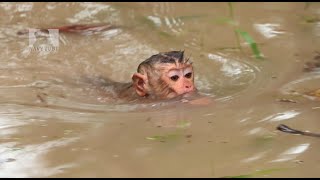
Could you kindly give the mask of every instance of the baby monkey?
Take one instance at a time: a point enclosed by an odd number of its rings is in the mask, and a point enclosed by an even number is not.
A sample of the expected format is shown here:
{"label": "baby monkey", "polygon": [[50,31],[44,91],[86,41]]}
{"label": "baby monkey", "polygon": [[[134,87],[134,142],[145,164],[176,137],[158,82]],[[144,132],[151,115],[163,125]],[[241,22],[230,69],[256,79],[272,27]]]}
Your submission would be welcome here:
{"label": "baby monkey", "polygon": [[165,99],[169,99],[184,94],[195,91],[196,89],[194,85],[194,75],[193,70],[192,63],[189,62],[189,59],[184,58],[184,51],[171,51],[154,55],[144,61],[138,66],[137,73],[134,73],[132,77],[132,86],[135,91],[138,95],[142,97]]}
{"label": "baby monkey", "polygon": [[197,91],[194,85],[194,72],[192,64],[189,60],[189,58],[184,58],[184,51],[172,51],[168,52],[164,52],[157,54],[153,55],[138,65],[137,72],[132,75],[132,82],[129,83],[107,82],[103,85],[108,89],[112,89],[116,99],[117,98],[130,100],[139,99],[153,99],[151,100],[160,99],[171,99],[183,95],[189,94]]}

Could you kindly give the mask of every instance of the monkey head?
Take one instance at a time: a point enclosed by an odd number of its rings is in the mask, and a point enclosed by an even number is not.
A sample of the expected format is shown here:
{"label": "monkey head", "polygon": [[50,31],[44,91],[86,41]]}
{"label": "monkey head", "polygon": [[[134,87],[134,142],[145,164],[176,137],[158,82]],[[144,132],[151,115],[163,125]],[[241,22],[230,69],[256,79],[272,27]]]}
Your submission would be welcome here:
{"label": "monkey head", "polygon": [[176,97],[183,94],[195,91],[196,89],[194,85],[194,73],[192,65],[189,60],[184,58],[184,51],[171,51],[169,52],[165,52],[154,55],[144,61],[138,66],[137,73],[134,73],[132,77],[133,82],[133,86],[136,92],[139,96],[146,97],[162,99],[167,99]]}

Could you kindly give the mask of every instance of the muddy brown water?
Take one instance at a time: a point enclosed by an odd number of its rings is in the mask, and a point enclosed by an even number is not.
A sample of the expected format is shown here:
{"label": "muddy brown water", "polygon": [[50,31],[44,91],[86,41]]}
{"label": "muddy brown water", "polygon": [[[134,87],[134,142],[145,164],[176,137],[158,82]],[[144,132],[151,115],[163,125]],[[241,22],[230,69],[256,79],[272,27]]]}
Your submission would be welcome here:
{"label": "muddy brown water", "polygon": [[[241,38],[242,52],[235,48],[237,43],[233,27],[224,20],[229,16],[228,3],[115,3],[0,3],[0,173],[0,177],[217,177],[247,175],[254,177],[319,177],[320,159],[319,153],[320,139],[283,133],[276,130],[277,125],[282,123],[294,128],[314,132],[320,132],[320,100],[304,94],[320,88],[320,75],[318,70],[307,72],[303,71],[305,63],[313,59],[320,46],[320,3],[233,3],[234,16],[238,27],[247,32],[255,39],[265,59],[260,61],[254,58],[247,44]],[[171,50],[185,50],[186,55],[191,57],[196,71],[196,85],[202,94],[214,100],[213,104],[205,106],[189,106],[183,103],[171,105],[164,103],[138,104],[130,103],[112,103],[89,82],[82,80],[87,77],[106,77],[123,82],[129,81],[139,63],[153,54]],[[91,35],[60,34],[57,49],[34,49],[49,42],[44,42],[45,38],[38,38],[30,42],[29,36],[18,36],[17,31],[24,29],[88,23],[111,23],[119,27]]]}

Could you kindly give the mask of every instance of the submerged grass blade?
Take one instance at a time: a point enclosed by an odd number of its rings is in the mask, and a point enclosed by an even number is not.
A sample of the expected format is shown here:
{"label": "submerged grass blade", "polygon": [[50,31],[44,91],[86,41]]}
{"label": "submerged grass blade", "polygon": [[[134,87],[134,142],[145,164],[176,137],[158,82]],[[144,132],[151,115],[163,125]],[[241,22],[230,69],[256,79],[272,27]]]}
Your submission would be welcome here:
{"label": "submerged grass blade", "polygon": [[239,36],[235,29],[236,25],[237,26],[234,16],[234,11],[233,4],[232,2],[228,2],[229,14],[230,17],[234,26],[233,25],[235,35],[236,37],[236,41],[238,48],[239,46],[240,51],[242,51],[242,49],[240,43]]}
{"label": "submerged grass blade", "polygon": [[230,17],[234,20],[234,13],[233,6],[232,2],[228,2],[229,12]]}
{"label": "submerged grass blade", "polygon": [[218,17],[220,18],[216,18],[214,21],[215,23],[220,24],[225,24],[236,25],[236,23],[233,19],[225,17]]}
{"label": "submerged grass blade", "polygon": [[259,59],[263,59],[262,55],[256,43],[252,37],[250,36],[248,32],[240,30],[241,29],[236,29],[235,32],[236,32],[250,45],[251,49],[253,52],[255,56],[255,58]]}
{"label": "submerged grass blade", "polygon": [[312,2],[305,2],[304,10],[305,8],[305,10],[308,9],[311,3]]}

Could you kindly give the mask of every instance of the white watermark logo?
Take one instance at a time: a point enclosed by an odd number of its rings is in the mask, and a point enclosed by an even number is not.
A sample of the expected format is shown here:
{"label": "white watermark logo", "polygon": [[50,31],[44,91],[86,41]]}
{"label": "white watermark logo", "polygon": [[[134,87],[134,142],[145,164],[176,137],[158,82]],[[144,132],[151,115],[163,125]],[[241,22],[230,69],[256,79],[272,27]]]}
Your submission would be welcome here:
{"label": "white watermark logo", "polygon": [[50,52],[54,52],[58,50],[59,46],[59,30],[57,29],[49,29],[45,30],[37,29],[29,29],[29,48],[31,48],[31,51]]}

